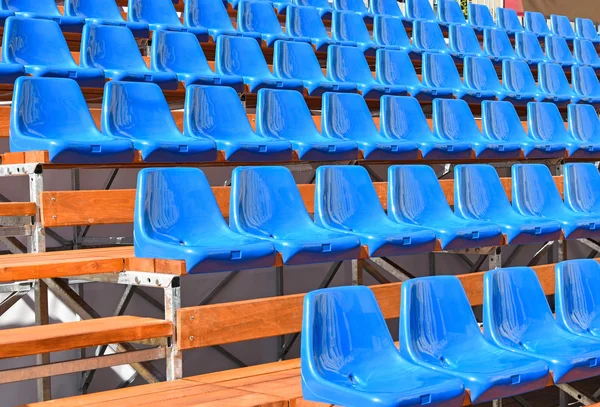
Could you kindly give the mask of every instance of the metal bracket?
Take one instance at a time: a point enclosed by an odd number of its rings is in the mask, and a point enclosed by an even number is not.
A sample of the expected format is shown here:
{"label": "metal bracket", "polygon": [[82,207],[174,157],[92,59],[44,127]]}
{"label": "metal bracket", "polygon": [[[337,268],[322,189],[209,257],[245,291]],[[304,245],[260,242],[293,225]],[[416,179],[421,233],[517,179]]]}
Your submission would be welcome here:
{"label": "metal bracket", "polygon": [[116,273],[94,274],[77,276],[76,280],[82,280],[90,282],[112,283],[117,284],[138,286],[142,287],[165,288],[171,286],[173,280],[180,277],[176,275],[134,271],[124,271],[122,272]]}

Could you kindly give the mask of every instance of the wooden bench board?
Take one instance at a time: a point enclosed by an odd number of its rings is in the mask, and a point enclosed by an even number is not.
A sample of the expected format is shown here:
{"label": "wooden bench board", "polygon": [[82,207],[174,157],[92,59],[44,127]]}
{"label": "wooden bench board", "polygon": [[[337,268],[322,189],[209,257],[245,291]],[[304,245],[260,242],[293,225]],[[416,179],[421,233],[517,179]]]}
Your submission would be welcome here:
{"label": "wooden bench board", "polygon": [[0,216],[12,217],[15,216],[32,216],[36,215],[37,208],[35,202],[0,202]]}

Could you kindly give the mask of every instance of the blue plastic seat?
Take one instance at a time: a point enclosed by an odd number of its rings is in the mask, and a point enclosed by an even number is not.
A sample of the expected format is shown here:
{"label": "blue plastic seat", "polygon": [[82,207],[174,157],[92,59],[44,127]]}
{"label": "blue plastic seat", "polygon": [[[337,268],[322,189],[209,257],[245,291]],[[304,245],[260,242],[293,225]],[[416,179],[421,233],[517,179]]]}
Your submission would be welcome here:
{"label": "blue plastic seat", "polygon": [[288,6],[286,13],[286,33],[292,37],[309,38],[317,51],[325,51],[329,45],[338,45],[357,46],[356,42],[352,41],[347,41],[333,40],[329,35],[325,27],[317,9],[313,7],[293,6]]}
{"label": "blue plastic seat", "polygon": [[405,3],[405,8],[406,16],[411,19],[415,19],[436,21],[437,19],[429,0],[407,0]]}
{"label": "blue plastic seat", "polygon": [[[568,260],[557,264],[555,268],[556,274],[555,306],[556,320],[559,326],[571,333],[592,339],[600,339],[600,322],[599,315],[600,306],[598,302],[600,290],[600,264],[594,259]],[[565,171],[568,166],[573,176],[582,176],[584,179],[571,178],[577,184],[576,199],[582,196],[589,199],[585,203],[595,207],[594,190],[583,182],[593,179],[598,187],[598,169],[591,163],[584,164],[565,164]],[[565,189],[565,199],[568,194]]]}
{"label": "blue plastic seat", "polygon": [[412,44],[406,32],[402,19],[396,17],[390,16],[376,15],[374,21],[373,32],[374,42],[378,45],[387,49],[402,50],[412,53],[418,53],[414,46]]}
{"label": "blue plastic seat", "polygon": [[424,86],[421,82],[407,53],[403,51],[386,49],[377,50],[376,65],[376,76],[381,83],[388,85],[397,85],[405,87],[410,95],[420,100],[431,100],[437,97],[453,97],[453,91],[449,88],[435,88]]}
{"label": "blue plastic seat", "polygon": [[454,96],[458,99],[463,99],[471,103],[487,99],[495,99],[496,95],[495,91],[479,90],[473,90],[467,87],[462,81],[459,73],[450,55],[441,54],[423,53],[422,76],[423,84],[431,88],[442,88],[451,89]]}
{"label": "blue plastic seat", "polygon": [[136,257],[185,260],[187,273],[190,274],[272,267],[275,262],[276,254],[274,246],[269,242],[242,235],[233,231],[225,221],[205,175],[199,168],[150,168],[141,170],[138,177],[134,221],[134,249]]}
{"label": "blue plastic seat", "polygon": [[530,102],[528,105],[528,129],[531,136],[539,140],[553,141],[563,143],[566,145],[569,156],[576,157],[596,157],[600,152],[600,145],[592,140],[587,141],[573,138],[565,128],[563,120],[557,106],[553,103],[536,103]]}
{"label": "blue plastic seat", "polygon": [[141,55],[132,32],[127,27],[91,24],[86,24],[83,30],[81,43],[80,62],[82,68],[100,69],[104,71],[105,76],[114,80],[121,81],[149,82],[158,84],[162,89],[174,90],[178,89],[178,78],[176,73],[153,70],[149,69]]}
{"label": "blue plastic seat", "polygon": [[84,18],[86,24],[91,24],[114,25],[125,27],[131,30],[135,38],[147,38],[149,35],[149,28],[147,23],[140,23],[128,22],[124,20],[121,14],[121,10],[114,0],[65,0],[64,5],[65,15],[71,17]]}
{"label": "blue plastic seat", "polygon": [[531,164],[525,165],[519,164],[512,167],[512,199],[513,207],[522,214],[541,217],[559,222],[563,230],[564,237],[568,239],[591,238],[600,236],[600,213],[589,214],[573,211],[564,204],[549,169],[542,164]]}
{"label": "blue plastic seat", "polygon": [[559,15],[551,14],[551,25],[553,34],[564,38],[567,40],[572,40],[578,37],[577,36],[569,19],[569,18],[563,15]]}
{"label": "blue plastic seat", "polygon": [[524,29],[515,10],[510,8],[497,7],[496,12],[496,22],[498,27],[504,30],[508,33],[512,35],[519,33],[524,32]]}
{"label": "blue plastic seat", "polygon": [[467,24],[467,22],[461,8],[461,5],[457,1],[453,0],[439,0],[437,7],[437,11],[438,23],[444,26],[448,26],[451,24]]}
{"label": "blue plastic seat", "polygon": [[450,51],[443,34],[438,23],[433,21],[413,20],[413,27],[412,35],[413,41],[413,46],[417,49],[422,52],[449,53]]}
{"label": "blue plastic seat", "polygon": [[142,159],[146,162],[192,162],[215,161],[217,157],[217,149],[214,141],[208,138],[182,134],[175,123],[166,100],[159,86],[153,83],[145,83],[110,81],[105,87],[102,108],[102,132],[107,135],[131,141],[136,149],[141,152]]}
{"label": "blue plastic seat", "polygon": [[575,18],[576,33],[581,39],[585,39],[591,41],[596,44],[600,42],[600,37],[597,27],[591,19],[581,18]]}
{"label": "blue plastic seat", "polygon": [[539,89],[528,65],[525,61],[508,59],[503,61],[502,78],[502,85],[507,91],[507,95],[506,99],[510,99],[514,104],[523,104],[533,100],[543,101],[547,98]]}
{"label": "blue plastic seat", "polygon": [[237,29],[243,33],[259,33],[262,39],[268,47],[272,47],[274,42],[278,40],[295,41],[310,42],[310,38],[286,35],[282,30],[281,25],[273,8],[273,4],[267,1],[259,0],[243,0],[239,2],[237,14]]}
{"label": "blue plastic seat", "polygon": [[349,11],[357,13],[367,22],[372,22],[374,15],[371,11],[369,11],[363,0],[333,0],[333,7],[334,11]]}
{"label": "blue plastic seat", "polygon": [[600,84],[595,70],[591,67],[574,65],[572,68],[572,72],[571,79],[574,93],[579,97],[581,102],[593,104],[600,104]]}
{"label": "blue plastic seat", "polygon": [[564,67],[570,67],[575,63],[569,47],[565,39],[561,37],[555,36],[546,36],[545,41],[546,56],[550,62],[557,63]]}
{"label": "blue plastic seat", "polygon": [[512,207],[506,195],[504,188],[496,171],[491,165],[479,164],[475,165],[459,165],[454,168],[454,210],[457,216],[467,219],[491,222],[500,226],[507,239],[507,244],[524,244],[544,242],[560,239],[561,235],[561,227],[558,222],[533,216],[527,216],[520,213]]}
{"label": "blue plastic seat", "polygon": [[185,26],[195,28],[206,29],[214,41],[219,35],[242,36],[254,38],[260,41],[261,37],[260,33],[254,32],[245,32],[237,31],[233,26],[229,15],[226,9],[225,3],[221,0],[187,0],[184,4],[184,11],[183,13]]}
{"label": "blue plastic seat", "polygon": [[387,216],[381,204],[368,172],[363,166],[343,166],[321,166],[316,170],[315,205],[315,223],[323,228],[340,233],[356,236],[360,239],[362,245],[368,245],[368,253],[370,257],[383,257],[430,252],[435,249],[436,241],[436,236],[434,232],[428,229],[403,222],[397,222]]}
{"label": "blue plastic seat", "polygon": [[[317,128],[301,93],[290,90],[261,89],[258,93],[256,112],[256,133],[267,138],[288,140],[297,152],[299,159],[304,160],[322,161],[339,160],[355,160],[358,156],[358,147],[355,141],[347,140],[341,140],[330,136],[326,133],[321,134]],[[358,94],[358,98],[362,99]]]}
{"label": "blue plastic seat", "polygon": [[514,59],[518,58],[507,34],[504,30],[496,28],[484,28],[484,38],[483,42],[485,51],[491,59],[497,62],[507,59]]}
{"label": "blue plastic seat", "polygon": [[298,6],[304,6],[316,8],[322,18],[327,19],[331,19],[331,17],[333,10],[332,6],[328,0],[294,0],[294,3]]}
{"label": "blue plastic seat", "polygon": [[588,40],[580,39],[574,39],[574,59],[576,64],[581,65],[590,66],[595,69],[600,69],[600,58],[595,48],[594,43]]}
{"label": "blue plastic seat", "polygon": [[216,46],[215,70],[218,75],[228,75],[241,76],[248,87],[250,93],[255,93],[262,88],[277,88],[297,90],[301,91],[303,88],[302,80],[277,78],[271,72],[269,68],[259,45],[254,39],[245,37],[218,36]]}
{"label": "blue plastic seat", "polygon": [[594,106],[583,104],[570,104],[568,107],[568,116],[569,132],[572,138],[581,142],[600,143],[600,120]]}
{"label": "blue plastic seat", "polygon": [[373,0],[369,2],[369,10],[372,14],[377,15],[384,15],[397,17],[401,18],[408,23],[410,19],[405,17],[400,8],[396,0]]}
{"label": "blue plastic seat", "polygon": [[381,48],[381,45],[376,44],[373,40],[362,18],[358,13],[333,11],[331,30],[333,39],[339,42],[351,43],[355,43],[358,48],[366,55],[370,56],[374,55],[377,49]]}
{"label": "blue plastic seat", "polygon": [[533,269],[526,267],[515,267],[489,271],[484,276],[484,336],[498,346],[515,354],[534,357],[547,363],[552,373],[554,383],[560,384],[595,376],[600,374],[600,366],[597,362],[600,357],[600,341],[573,334],[559,327],[546,300],[545,294]]}
{"label": "blue plastic seat", "polygon": [[453,24],[449,26],[449,45],[452,55],[459,58],[463,58],[466,56],[487,56],[483,51],[476,33],[470,25],[463,25]]}
{"label": "blue plastic seat", "polygon": [[453,250],[478,247],[496,246],[500,244],[503,238],[501,228],[491,223],[474,220],[467,220],[456,216],[452,211],[446,200],[444,193],[432,168],[425,165],[396,165],[388,168],[388,216],[397,221],[420,226],[433,230],[440,241],[443,250]]}
{"label": "blue plastic seat", "polygon": [[418,100],[412,97],[394,96],[385,96],[381,97],[380,120],[381,133],[387,137],[416,142],[423,157],[434,160],[462,159],[471,158],[472,149],[470,142],[449,138],[447,134],[433,134],[422,110]]}
{"label": "blue plastic seat", "polygon": [[407,94],[408,90],[405,86],[385,84],[378,79],[373,78],[370,68],[361,50],[355,47],[337,46],[330,46],[327,51],[327,75],[332,81],[356,83],[359,91],[364,98],[378,98],[385,94]]}
{"label": "blue plastic seat", "polygon": [[12,11],[2,9],[1,5],[0,7],[0,26],[4,26],[6,19],[9,17],[15,16],[15,13]]}
{"label": "blue plastic seat", "polygon": [[511,141],[519,143],[526,158],[534,159],[549,158],[564,158],[566,153],[566,146],[564,143],[541,140],[534,138],[525,131],[513,103],[505,101],[501,102],[487,101],[483,101],[481,105],[482,125],[482,133],[489,138],[494,139]]}
{"label": "blue plastic seat", "polygon": [[230,161],[255,162],[263,161],[280,162],[291,161],[293,149],[289,141],[265,137],[255,133],[249,122],[245,111],[235,90],[229,87],[192,85],[186,88],[186,94],[184,114],[184,135],[201,138],[209,138],[215,141],[217,148],[224,151],[226,160]]}
{"label": "blue plastic seat", "polygon": [[551,35],[552,33],[548,27],[546,17],[542,13],[538,12],[525,11],[524,16],[525,30],[531,32],[535,34],[539,37],[543,37]]}
{"label": "blue plastic seat", "polygon": [[151,70],[176,74],[178,80],[183,82],[187,86],[194,84],[199,84],[221,86],[230,86],[240,93],[244,91],[244,85],[242,77],[238,76],[217,75],[213,72],[208,63],[205,55],[196,36],[190,33],[159,30],[153,32],[153,38],[151,50]]}
{"label": "blue plastic seat", "polygon": [[[600,214],[600,191],[598,188],[600,185],[600,174],[597,167],[594,163],[570,163],[564,165],[564,200],[565,204],[570,210],[591,215],[596,215]],[[557,285],[557,293],[560,292]],[[598,138],[598,133],[595,137]]]}
{"label": "blue plastic seat", "polygon": [[[311,96],[319,96],[328,91],[343,92],[357,92],[357,85],[349,82],[341,82],[333,81],[325,76],[311,45],[307,43],[279,41],[277,41],[274,48],[273,65],[274,75],[279,78],[301,80],[306,91]],[[289,10],[296,6],[288,6]]]}
{"label": "blue plastic seat", "polygon": [[204,42],[208,40],[208,30],[204,27],[198,27],[184,26],[180,20],[175,8],[172,0],[128,0],[128,21],[136,23],[144,23],[149,25],[150,30],[161,30],[190,32],[198,37],[199,41]]}
{"label": "blue plastic seat", "polygon": [[322,128],[323,134],[334,139],[351,140],[357,143],[363,154],[364,158],[368,160],[414,160],[418,158],[418,148],[415,142],[402,139],[395,135],[380,133],[374,123],[365,100],[358,94],[345,94],[328,92],[322,96]]}
{"label": "blue plastic seat", "polygon": [[469,90],[473,92],[482,92],[482,96],[485,94],[493,93],[498,100],[503,100],[506,96],[507,92],[498,79],[498,75],[490,58],[484,57],[466,56],[464,59],[463,74],[464,83]]}
{"label": "blue plastic seat", "polygon": [[548,379],[548,365],[541,361],[501,349],[485,339],[475,318],[467,297],[459,279],[454,276],[438,276],[412,279],[402,283],[399,338],[401,355],[413,362],[430,369],[452,375],[461,379],[470,393],[471,403],[477,403],[519,394],[545,387]]}
{"label": "blue plastic seat", "polygon": [[542,62],[549,62],[540,44],[538,37],[534,33],[528,32],[517,32],[515,36],[515,48],[517,56],[521,59],[525,61],[530,65],[536,65]]}
{"label": "blue plastic seat", "polygon": [[521,149],[518,143],[505,140],[489,139],[483,136],[478,128],[473,115],[467,103],[463,100],[441,99],[435,99],[433,102],[433,123],[434,133],[444,135],[444,138],[466,141],[471,143],[472,148],[475,152],[477,158],[499,158],[512,159],[519,158],[521,153]]}
{"label": "blue plastic seat", "polygon": [[434,407],[459,407],[464,399],[464,387],[461,381],[441,373],[415,365],[402,357],[395,346],[375,297],[367,286],[329,288],[310,292],[305,296],[301,344],[301,369],[303,398],[310,401],[328,404],[368,407],[415,407],[424,404]]}
{"label": "blue plastic seat", "polygon": [[481,32],[488,28],[498,28],[489,9],[485,4],[468,3],[468,21],[471,26],[477,31]]}
{"label": "blue plastic seat", "polygon": [[[100,69],[90,69],[78,66],[74,60],[60,28],[56,22],[49,20],[19,17],[9,17],[6,21],[4,29],[2,48],[2,65],[0,65],[0,73],[3,69],[10,72],[11,64],[24,65],[25,72],[30,75],[41,77],[57,77],[74,79],[83,87],[101,87],[105,84],[104,72]],[[18,70],[17,65],[11,68]]]}
{"label": "blue plastic seat", "polygon": [[538,79],[539,89],[552,101],[559,104],[577,103],[581,98],[575,94],[569,83],[563,68],[559,64],[553,63],[540,63],[538,66]]}
{"label": "blue plastic seat", "polygon": [[115,163],[132,163],[134,155],[133,144],[129,141],[115,138],[101,133],[96,126],[79,87],[75,81],[62,78],[43,78],[21,77],[15,83],[11,113],[9,142],[11,152],[40,150],[48,152],[50,162],[70,164]]}
{"label": "blue plastic seat", "polygon": [[60,27],[63,32],[81,32],[83,26],[85,22],[83,18],[75,16],[65,15],[61,14],[56,4],[55,0],[3,0],[0,8],[5,11],[0,13],[2,22],[13,13],[18,17],[44,19],[55,21]]}
{"label": "blue plastic seat", "polygon": [[292,174],[286,167],[238,167],[233,171],[232,178],[230,213],[230,226],[241,234],[272,242],[281,254],[283,263],[287,265],[329,262],[359,258],[361,247],[359,237],[325,229],[315,224],[307,211]]}

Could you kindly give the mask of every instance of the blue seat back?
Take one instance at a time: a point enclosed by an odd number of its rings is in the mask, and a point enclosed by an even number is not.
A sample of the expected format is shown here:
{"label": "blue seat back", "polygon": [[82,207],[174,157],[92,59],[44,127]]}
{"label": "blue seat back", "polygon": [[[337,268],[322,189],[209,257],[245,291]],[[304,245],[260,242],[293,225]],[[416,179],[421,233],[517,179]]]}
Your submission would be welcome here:
{"label": "blue seat back", "polygon": [[466,101],[458,99],[434,99],[433,104],[433,123],[434,133],[438,134],[447,139],[454,140],[460,139],[467,140],[482,139],[481,134],[478,128],[473,115]]}
{"label": "blue seat back", "polygon": [[317,9],[313,7],[295,6],[289,5],[286,9],[286,34],[293,36],[302,36],[312,38],[329,38],[329,36]]}
{"label": "blue seat back", "polygon": [[396,0],[372,0],[370,3],[370,10],[373,14],[380,15],[386,15],[390,16],[403,17],[403,14]]}
{"label": "blue seat back", "polygon": [[31,12],[38,13],[44,15],[59,16],[61,15],[54,0],[2,0],[2,9],[8,10],[16,12]]}
{"label": "blue seat back", "polygon": [[594,106],[586,104],[568,104],[568,125],[570,133],[574,139],[584,141],[596,141],[600,140],[600,120]]}
{"label": "blue seat back", "polygon": [[565,203],[568,207],[580,212],[597,213],[600,208],[600,174],[597,167],[594,163],[570,163],[564,165],[564,199]]}
{"label": "blue seat back", "polygon": [[417,87],[421,86],[421,83],[408,54],[403,51],[399,51],[384,49],[378,49],[376,55],[376,75],[379,80],[385,83],[412,87]]}
{"label": "blue seat back", "polygon": [[281,26],[274,9],[273,4],[267,1],[257,0],[241,0],[238,5],[237,20],[238,31],[255,32],[266,34],[283,34]]}
{"label": "blue seat back", "polygon": [[546,54],[548,58],[552,61],[560,63],[571,64],[574,62],[573,56],[567,43],[565,39],[561,37],[555,36],[546,36],[545,41]]}
{"label": "blue seat back", "polygon": [[560,140],[564,140],[568,138],[567,131],[565,128],[564,123],[558,108],[554,103],[536,102],[530,102],[527,106],[527,110],[529,134],[538,140],[542,140],[546,141],[551,140],[557,141]]}
{"label": "blue seat back", "polygon": [[279,139],[281,138],[294,140],[303,139],[312,134],[318,133],[317,129],[302,93],[292,90],[261,89],[258,93],[256,113],[256,125],[257,133],[269,137]]}
{"label": "blue seat back", "polygon": [[600,83],[594,68],[587,66],[580,66],[574,65],[572,68],[572,74],[571,79],[575,92],[580,95],[594,97],[600,97]]}
{"label": "blue seat back", "polygon": [[466,56],[464,59],[464,68],[463,75],[465,84],[471,89],[479,91],[502,91],[502,87],[492,61],[486,57],[476,57]]}
{"label": "blue seat back", "polygon": [[125,27],[93,24],[86,24],[83,29],[81,44],[80,60],[83,67],[107,69],[120,69],[145,70],[148,68],[141,55],[132,31]]}
{"label": "blue seat back", "polygon": [[413,45],[423,50],[447,50],[447,45],[445,39],[438,23],[434,21],[415,20],[413,23]]}
{"label": "blue seat back", "polygon": [[115,21],[123,21],[123,18],[121,14],[121,10],[114,0],[107,0],[103,1],[93,0],[65,0],[64,4],[65,14],[71,16],[77,16],[85,18],[100,18]]}
{"label": "blue seat back", "polygon": [[476,34],[472,27],[469,25],[464,25],[452,24],[449,28],[449,45],[451,50],[456,53],[465,54],[482,54],[482,49]]}
{"label": "blue seat back", "polygon": [[181,26],[182,24],[171,0],[128,0],[128,20],[136,22],[142,22],[152,24],[166,24],[174,26]]}
{"label": "blue seat back", "polygon": [[498,7],[496,14],[496,20],[498,27],[507,30],[518,32],[523,31],[523,27],[515,10],[510,8],[506,8]]}
{"label": "blue seat back", "polygon": [[[581,333],[587,333],[592,328],[597,328],[596,321],[600,307],[598,291],[600,287],[600,264],[594,259],[568,260],[557,264],[555,268],[556,272],[556,319],[559,324],[574,332]],[[592,164],[582,164],[590,167],[598,174],[597,168]],[[568,164],[575,167],[581,164]]]}
{"label": "blue seat back", "polygon": [[515,56],[515,53],[507,33],[504,30],[495,28],[486,28],[484,31],[484,48],[487,53],[491,56],[498,57],[511,57]]}
{"label": "blue seat back", "polygon": [[413,19],[436,20],[436,16],[430,3],[429,0],[407,0],[405,3],[405,9],[407,17]]}
{"label": "blue seat back", "polygon": [[511,92],[522,93],[531,93],[535,94],[539,93],[538,87],[528,64],[521,60],[511,60],[507,59],[502,61],[502,80],[503,86]]}
{"label": "blue seat back", "polygon": [[422,76],[422,80],[425,85],[436,88],[463,88],[464,86],[461,80],[460,75],[450,55],[445,54],[423,53]]}
{"label": "blue seat back", "polygon": [[547,94],[556,95],[570,95],[572,91],[563,68],[559,64],[553,63],[540,63],[538,66],[538,81],[540,89]]}
{"label": "blue seat back", "polygon": [[255,39],[247,37],[240,37],[221,36],[217,37],[215,64],[217,73],[228,75],[253,76],[261,77],[270,75],[270,71],[262,53],[260,46]]}
{"label": "blue seat back", "polygon": [[410,48],[412,46],[403,24],[403,20],[401,18],[390,16],[376,15],[374,19],[373,34],[375,43],[386,46],[397,46],[406,48]]}
{"label": "blue seat back", "polygon": [[153,38],[151,50],[151,65],[154,70],[179,73],[213,73],[208,63],[205,55],[196,36],[192,33],[160,30],[153,31]]}
{"label": "blue seat back", "polygon": [[588,40],[580,39],[574,39],[574,55],[575,59],[578,64],[590,65],[594,65],[594,67],[600,66],[600,58],[595,48],[594,43]]}
{"label": "blue seat back", "polygon": [[576,36],[575,32],[568,17],[561,15],[557,15],[551,14],[551,22],[552,30],[555,34],[563,37],[572,38]]}
{"label": "blue seat back", "polygon": [[413,140],[418,140],[420,135],[424,138],[431,138],[432,132],[429,126],[424,113],[418,100],[412,97],[404,96],[394,96],[384,95],[380,100],[381,105],[380,110],[380,126],[382,134],[391,137],[406,138],[410,135]]}
{"label": "blue seat back", "polygon": [[522,125],[520,118],[516,111],[514,106],[511,102],[503,101],[483,101],[481,105],[482,123],[482,133],[490,139],[524,141],[527,139],[527,135]]}
{"label": "blue seat back", "polygon": [[300,6],[304,6],[320,8],[327,9],[331,9],[332,7],[329,1],[327,0],[295,0],[295,4],[299,5]]}
{"label": "blue seat back", "polygon": [[325,78],[311,44],[302,42],[275,41],[273,61],[273,69],[276,76],[283,78],[306,80],[313,80],[324,81]]}
{"label": "blue seat back", "polygon": [[[359,138],[368,140],[370,135],[378,136],[378,132],[368,107],[363,97],[359,94],[347,93],[340,93],[326,92],[322,98],[322,130],[324,134],[331,137],[355,139]],[[350,134],[356,134],[361,136],[350,137]]]}
{"label": "blue seat back", "polygon": [[364,14],[368,13],[368,9],[363,0],[333,0],[333,5],[335,10],[344,11],[351,11],[360,13]]}
{"label": "blue seat back", "polygon": [[556,215],[560,209],[564,204],[549,169],[543,164],[520,164],[512,166],[512,205],[522,213],[534,216],[542,216],[546,214]]}
{"label": "blue seat back", "polygon": [[2,61],[27,65],[35,65],[69,67],[77,67],[59,25],[54,21],[50,20],[14,17],[9,17],[5,22],[2,46]]}
{"label": "blue seat back", "polygon": [[444,23],[449,24],[466,24],[467,22],[461,8],[461,5],[457,1],[453,0],[442,0],[438,2],[437,11],[438,20]]}
{"label": "blue seat back", "polygon": [[488,7],[484,4],[468,3],[468,20],[471,25],[482,27],[496,27],[493,17]]}
{"label": "blue seat back", "polygon": [[332,19],[332,25],[331,29],[333,38],[342,41],[350,41],[366,43],[373,42],[363,19],[360,14],[352,12],[334,11]]}
{"label": "blue seat back", "polygon": [[185,24],[194,27],[203,27],[211,29],[234,30],[231,20],[227,12],[225,4],[222,0],[187,0],[184,4],[184,13],[183,13]]}
{"label": "blue seat back", "polygon": [[467,218],[482,219],[488,219],[493,216],[503,213],[513,212],[512,208],[497,172],[495,168],[490,165],[484,164],[476,164],[472,165],[459,165],[454,168],[454,211],[459,214]]}
{"label": "blue seat back", "polygon": [[590,40],[598,40],[599,36],[597,27],[591,19],[581,18],[575,18],[576,31],[579,37]]}
{"label": "blue seat back", "polygon": [[341,46],[332,46],[327,47],[327,73],[330,78],[337,81],[363,83],[373,83],[374,81],[370,68],[361,50],[357,47]]}
{"label": "blue seat back", "polygon": [[525,11],[524,14],[525,29],[538,35],[542,35],[543,36],[552,34],[548,27],[546,17],[542,13],[538,12]]}
{"label": "blue seat back", "polygon": [[520,58],[531,60],[542,60],[546,59],[545,53],[541,46],[537,36],[533,33],[523,31],[525,32],[517,32],[515,36],[515,46],[517,54]]}

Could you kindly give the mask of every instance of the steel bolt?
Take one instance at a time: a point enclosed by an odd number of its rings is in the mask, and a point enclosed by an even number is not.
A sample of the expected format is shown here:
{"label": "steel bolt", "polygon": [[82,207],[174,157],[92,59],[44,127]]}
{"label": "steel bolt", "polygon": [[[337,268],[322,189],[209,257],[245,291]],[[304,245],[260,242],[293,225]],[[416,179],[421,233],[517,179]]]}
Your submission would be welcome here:
{"label": "steel bolt", "polygon": [[195,340],[194,339],[194,336],[190,336],[189,339],[191,341]]}

